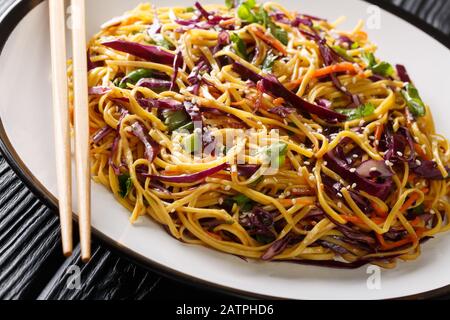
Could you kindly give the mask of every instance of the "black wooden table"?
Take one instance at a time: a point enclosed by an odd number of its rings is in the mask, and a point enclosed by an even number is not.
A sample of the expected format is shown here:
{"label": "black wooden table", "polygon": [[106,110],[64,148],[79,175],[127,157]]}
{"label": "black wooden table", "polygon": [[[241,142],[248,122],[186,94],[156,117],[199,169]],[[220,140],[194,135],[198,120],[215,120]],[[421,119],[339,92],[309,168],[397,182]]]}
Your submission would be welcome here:
{"label": "black wooden table", "polygon": [[[200,289],[193,284],[183,284],[152,272],[131,262],[98,240],[94,239],[92,261],[86,265],[79,262],[79,245],[72,258],[66,259],[61,254],[59,222],[55,214],[33,195],[11,169],[0,154],[0,299],[99,299],[103,300],[116,299],[175,299],[222,300],[232,298],[222,293],[212,292],[204,288]],[[397,13],[417,17],[431,26],[439,30],[450,39],[450,0],[380,0],[381,5],[386,4],[397,7]],[[15,0],[0,0],[0,16]],[[78,284],[72,277],[72,273],[81,270],[81,281],[79,289],[73,290]]]}

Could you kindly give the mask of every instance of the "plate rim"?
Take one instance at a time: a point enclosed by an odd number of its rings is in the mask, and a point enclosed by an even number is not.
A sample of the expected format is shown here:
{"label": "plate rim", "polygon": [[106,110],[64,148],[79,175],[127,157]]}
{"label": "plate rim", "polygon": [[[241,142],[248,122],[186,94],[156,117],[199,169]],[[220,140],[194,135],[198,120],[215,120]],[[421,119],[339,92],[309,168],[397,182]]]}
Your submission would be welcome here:
{"label": "plate rim", "polygon": [[[191,286],[241,298],[256,299],[280,299],[277,297],[264,295],[225,286],[186,274],[161,264],[126,247],[106,235],[96,228],[92,228],[92,233],[104,245],[115,252],[120,256],[148,270],[168,278]],[[58,209],[57,200],[41,183],[31,172],[21,159],[12,145],[6,132],[0,115],[0,150],[4,158],[12,169],[31,192],[57,215]],[[47,0],[15,0],[0,17],[0,55],[8,39],[17,26],[25,16],[37,6]],[[379,7],[418,28],[450,50],[450,37],[414,15],[392,4],[378,0],[361,0]],[[450,293],[450,284],[439,288],[418,294],[400,297],[395,299],[405,300],[430,299],[442,296]],[[77,221],[76,214],[74,220]]]}

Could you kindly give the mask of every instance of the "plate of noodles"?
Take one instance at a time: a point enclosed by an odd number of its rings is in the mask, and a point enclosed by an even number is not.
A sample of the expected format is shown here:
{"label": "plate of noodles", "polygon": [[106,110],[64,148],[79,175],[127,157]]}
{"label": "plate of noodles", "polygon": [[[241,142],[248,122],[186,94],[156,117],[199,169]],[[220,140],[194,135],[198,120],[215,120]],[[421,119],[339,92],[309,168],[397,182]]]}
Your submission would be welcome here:
{"label": "plate of noodles", "polygon": [[[391,299],[447,290],[450,283],[449,168],[450,161],[448,113],[450,98],[445,87],[450,81],[450,52],[446,45],[390,13],[368,3],[355,0],[338,1],[316,0],[264,2],[248,1],[200,2],[170,0],[151,4],[138,1],[98,0],[87,2],[89,107],[90,111],[93,227],[96,235],[150,268],[183,280],[245,296],[297,299]],[[51,111],[50,55],[46,1],[19,1],[1,20],[0,94],[3,98],[0,104],[2,152],[26,183],[48,204],[55,207],[56,182]],[[67,74],[73,74],[70,59]]]}

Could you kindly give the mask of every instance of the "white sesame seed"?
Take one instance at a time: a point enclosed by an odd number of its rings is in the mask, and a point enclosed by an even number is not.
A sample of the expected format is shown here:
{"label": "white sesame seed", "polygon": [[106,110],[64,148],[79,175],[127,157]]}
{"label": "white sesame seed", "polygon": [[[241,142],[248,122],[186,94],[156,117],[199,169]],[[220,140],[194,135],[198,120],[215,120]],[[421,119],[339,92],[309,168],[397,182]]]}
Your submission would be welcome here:
{"label": "white sesame seed", "polygon": [[417,165],[420,166],[422,165],[422,162],[421,161],[417,159],[416,162]]}
{"label": "white sesame seed", "polygon": [[223,198],[219,198],[218,202],[221,206],[224,202],[224,199]]}
{"label": "white sesame seed", "polygon": [[343,87],[341,87],[341,89],[343,92],[347,92],[347,88]]}
{"label": "white sesame seed", "polygon": [[283,194],[282,193],[279,197],[279,199],[284,199],[287,197]]}
{"label": "white sesame seed", "polygon": [[231,190],[231,186],[228,185],[224,187],[225,192],[226,191],[230,191]]}
{"label": "white sesame seed", "polygon": [[310,162],[309,161],[305,161],[304,164],[306,165],[310,165]]}
{"label": "white sesame seed", "polygon": [[326,160],[323,164],[325,165],[323,166],[327,166],[328,164],[328,162]]}
{"label": "white sesame seed", "polygon": [[399,151],[397,153],[398,156],[402,157],[403,155],[403,153]]}
{"label": "white sesame seed", "polygon": [[292,204],[295,205],[297,201],[297,199],[292,199]]}
{"label": "white sesame seed", "polygon": [[349,170],[351,173],[355,173],[356,172],[356,168],[352,168]]}
{"label": "white sesame seed", "polygon": [[338,202],[337,206],[339,207],[337,208],[342,208],[343,206],[342,202]]}
{"label": "white sesame seed", "polygon": [[369,139],[373,141],[375,140],[375,137],[373,136],[369,136]]}
{"label": "white sesame seed", "polygon": [[415,142],[417,143],[421,142],[420,141],[418,137],[414,137]]}
{"label": "white sesame seed", "polygon": [[370,172],[376,172],[378,169],[376,167],[372,167],[370,170]]}
{"label": "white sesame seed", "polygon": [[314,175],[310,175],[309,178],[310,181],[315,181],[315,176]]}
{"label": "white sesame seed", "polygon": [[352,186],[353,190],[354,189],[358,186],[357,185],[355,182]]}
{"label": "white sesame seed", "polygon": [[430,212],[432,215],[436,214],[435,210],[431,209]]}
{"label": "white sesame seed", "polygon": [[386,165],[392,167],[394,165],[391,161],[387,160],[385,162]]}
{"label": "white sesame seed", "polygon": [[343,198],[343,197],[342,193],[338,192],[340,193],[337,193],[337,196],[341,198]]}
{"label": "white sesame seed", "polygon": [[356,154],[354,154],[353,157],[355,159],[357,159],[359,156]]}
{"label": "white sesame seed", "polygon": [[363,121],[362,119],[359,123],[359,127],[360,125],[362,127],[365,123],[364,119]]}

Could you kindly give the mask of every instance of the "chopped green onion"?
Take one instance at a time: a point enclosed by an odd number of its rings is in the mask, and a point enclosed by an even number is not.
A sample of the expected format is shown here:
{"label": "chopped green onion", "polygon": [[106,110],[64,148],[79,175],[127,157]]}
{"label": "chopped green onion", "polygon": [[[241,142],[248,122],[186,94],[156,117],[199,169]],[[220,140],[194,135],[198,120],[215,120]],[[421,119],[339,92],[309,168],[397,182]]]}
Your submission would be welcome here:
{"label": "chopped green onion", "polygon": [[186,10],[187,13],[191,13],[195,11],[196,10],[192,7],[187,7]]}
{"label": "chopped green onion", "polygon": [[272,72],[275,61],[279,58],[279,56],[272,53],[272,51],[269,51],[263,63],[262,67],[262,71],[266,73],[270,73]]}
{"label": "chopped green onion", "polygon": [[349,121],[360,119],[367,117],[371,115],[375,112],[375,106],[371,103],[367,103],[363,105],[362,105],[357,108],[351,109],[338,109],[334,110],[336,111],[347,116]]}
{"label": "chopped green onion", "polygon": [[354,61],[353,57],[350,56],[345,49],[339,46],[332,46],[333,50],[342,57],[349,61],[354,62]]}
{"label": "chopped green onion", "polygon": [[426,107],[418,91],[414,85],[410,83],[409,83],[405,86],[405,90],[401,91],[404,98],[405,99],[409,109],[413,115],[417,117],[421,117],[425,116],[426,112]]}
{"label": "chopped green onion", "polygon": [[137,69],[137,70],[130,72],[127,76],[122,79],[119,85],[120,88],[125,89],[126,89],[128,84],[135,84],[141,79],[145,78],[149,78],[153,76],[153,71],[148,69]]}
{"label": "chopped green onion", "polygon": [[187,124],[191,121],[190,120],[186,112],[185,111],[181,111],[163,110],[162,115],[165,120],[165,124],[169,129],[170,131],[174,131]]}
{"label": "chopped green onion", "polygon": [[367,64],[368,68],[370,69],[376,74],[388,77],[393,75],[395,71],[392,65],[387,62],[381,61],[383,62],[377,63],[377,62],[375,57],[373,53],[364,53],[362,56],[363,61]]}
{"label": "chopped green onion", "polygon": [[123,174],[118,177],[119,181],[119,194],[122,198],[126,198],[129,194],[130,193],[133,186],[132,180],[130,174],[126,173],[128,174]]}
{"label": "chopped green onion", "polygon": [[245,43],[236,33],[232,33],[231,36],[231,41],[233,42],[236,53],[243,59],[248,61],[248,56],[247,47]]}

